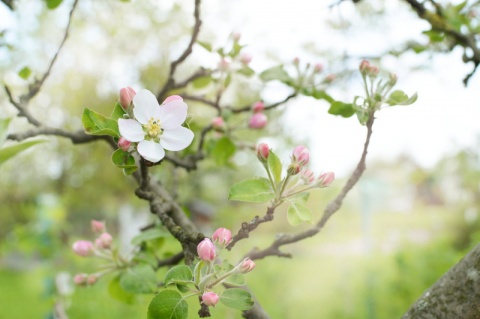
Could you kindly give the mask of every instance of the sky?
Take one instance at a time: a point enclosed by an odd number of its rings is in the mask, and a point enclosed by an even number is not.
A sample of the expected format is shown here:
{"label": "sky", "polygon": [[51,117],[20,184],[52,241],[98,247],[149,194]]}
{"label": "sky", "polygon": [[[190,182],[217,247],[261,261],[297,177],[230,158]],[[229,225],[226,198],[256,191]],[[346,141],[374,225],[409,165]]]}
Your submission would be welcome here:
{"label": "sky", "polygon": [[[253,55],[252,68],[259,71],[282,61],[286,63],[299,56],[301,63],[323,63],[327,74],[339,71],[339,65],[328,65],[329,58],[325,52],[341,55],[347,54],[353,58],[345,62],[351,68],[355,68],[363,58],[380,54],[390,48],[398,47],[407,40],[425,41],[420,33],[428,27],[399,1],[386,1],[384,15],[374,17],[373,21],[367,22],[357,14],[363,7],[356,7],[348,0],[338,6],[330,7],[334,1],[320,0],[316,1],[306,0],[202,0],[203,29],[201,35],[208,36],[208,32],[215,32],[219,39],[228,37],[234,31],[242,34],[241,42],[248,44],[246,50]],[[378,113],[371,145],[369,151],[369,162],[379,159],[390,160],[402,154],[407,154],[424,167],[431,167],[443,156],[451,153],[461,147],[472,146],[480,132],[478,94],[479,76],[474,76],[466,89],[461,81],[472,68],[462,62],[460,49],[449,54],[431,56],[408,53],[398,58],[386,57],[381,61],[387,72],[395,72],[399,78],[397,87],[410,95],[417,92],[419,97],[416,104],[385,109]],[[334,171],[340,175],[348,174],[355,166],[361,154],[366,132],[354,117],[345,119],[327,114],[328,106],[323,102],[300,96],[284,107],[283,124],[296,139],[310,146],[315,169],[321,171]],[[349,102],[356,96],[362,93],[360,76],[348,86],[332,90],[333,97]],[[280,100],[289,93],[285,88],[274,83],[267,86],[262,96],[268,104]],[[0,29],[10,27],[14,21],[5,8],[0,4]],[[346,29],[334,31],[329,25],[333,20],[338,24],[352,26]],[[180,0],[179,3],[191,8],[191,0]],[[381,1],[367,1],[374,6],[380,6]],[[277,140],[271,140],[272,146],[276,146]]]}

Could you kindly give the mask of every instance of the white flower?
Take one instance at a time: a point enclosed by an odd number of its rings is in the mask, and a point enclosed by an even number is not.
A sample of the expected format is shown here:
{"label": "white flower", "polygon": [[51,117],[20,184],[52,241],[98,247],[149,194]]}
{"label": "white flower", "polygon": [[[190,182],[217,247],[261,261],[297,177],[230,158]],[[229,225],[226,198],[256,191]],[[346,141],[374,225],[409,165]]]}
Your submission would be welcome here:
{"label": "white flower", "polygon": [[178,99],[166,103],[160,106],[155,97],[149,90],[141,90],[133,97],[133,112],[136,119],[119,119],[118,122],[120,134],[129,141],[138,143],[137,148],[138,153],[145,159],[151,162],[157,162],[164,158],[165,154],[164,149],[172,151],[177,151],[182,150],[191,144],[194,136],[193,131],[181,126],[186,119],[188,106],[183,101]]}

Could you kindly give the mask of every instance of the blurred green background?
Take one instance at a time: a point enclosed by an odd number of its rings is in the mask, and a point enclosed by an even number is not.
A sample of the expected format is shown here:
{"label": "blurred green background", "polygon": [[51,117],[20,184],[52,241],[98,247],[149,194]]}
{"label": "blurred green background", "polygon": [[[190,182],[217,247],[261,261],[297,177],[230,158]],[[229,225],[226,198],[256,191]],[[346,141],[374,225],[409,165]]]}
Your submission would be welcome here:
{"label": "blurred green background", "polygon": [[[269,258],[258,261],[256,269],[246,277],[253,293],[272,318],[399,318],[419,296],[478,242],[480,221],[478,217],[480,164],[477,145],[452,150],[431,167],[424,168],[407,155],[391,160],[370,160],[364,177],[348,197],[343,206],[318,236],[284,248],[293,255],[292,259]],[[50,143],[35,147],[0,167],[0,319],[25,318],[52,318],[53,305],[61,298],[69,318],[145,318],[151,295],[137,296],[133,304],[124,304],[110,296],[105,277],[93,286],[84,288],[73,287],[71,279],[75,273],[93,271],[98,263],[74,255],[69,247],[79,238],[92,239],[89,223],[91,219],[105,220],[117,243],[128,253],[129,241],[140,229],[153,221],[144,202],[134,196],[135,183],[110,163],[111,149],[107,144],[100,142],[77,146],[59,138],[49,137]],[[30,106],[32,113],[50,126],[73,130],[80,129],[80,116],[85,106],[107,115],[116,102],[118,89],[127,85],[154,89],[160,88],[168,73],[168,61],[184,47],[191,24],[191,3],[186,1],[156,4],[151,1],[137,1],[133,11],[130,4],[111,0],[99,2],[84,1],[76,11],[71,34],[52,74]],[[265,211],[265,206],[230,203],[226,200],[230,184],[262,171],[252,152],[240,148],[231,162],[208,158],[201,163],[198,171],[188,173],[166,162],[155,169],[155,175],[169,189],[176,187],[179,202],[193,214],[197,210],[213,213],[211,220],[201,225],[208,236],[217,226],[237,230],[241,222]],[[1,35],[0,66],[5,81],[17,96],[24,91],[29,82],[18,77],[17,72],[27,65],[35,74],[41,74],[60,41],[71,1],[67,1],[55,10],[47,10],[43,2],[18,1],[18,8],[11,16],[18,24]],[[304,136],[292,136],[282,123],[281,110],[271,113],[271,125],[263,132],[242,132],[237,136],[253,143],[260,137],[267,136],[280,145],[276,151],[286,160],[292,146],[310,140]],[[277,233],[293,231],[286,220],[284,209],[280,208],[273,223],[263,225],[228,255],[228,259],[238,260],[253,247],[267,247]],[[226,99],[232,105],[247,105],[259,99],[261,85],[238,77]],[[313,192],[309,204],[318,221],[322,210],[340,189],[348,172],[339,175],[332,188]],[[194,125],[205,125],[216,112],[207,107],[189,101]],[[213,65],[217,62],[197,52],[178,69],[181,78],[200,63]],[[218,305],[212,312],[214,318],[241,318],[240,313]],[[3,90],[0,94],[0,105],[5,116],[16,115]],[[11,131],[20,132],[29,127],[24,119],[16,119]],[[163,254],[179,252],[176,243],[168,240],[163,247]],[[204,35],[214,43],[218,40],[211,26]],[[348,86],[351,77],[346,71],[338,86]],[[206,141],[214,147],[217,137],[211,134]],[[196,302],[191,302],[191,313],[195,314],[199,308]],[[157,275],[161,279],[166,270],[162,268]],[[299,232],[308,225],[293,229]],[[353,158],[361,155],[352,151]]]}

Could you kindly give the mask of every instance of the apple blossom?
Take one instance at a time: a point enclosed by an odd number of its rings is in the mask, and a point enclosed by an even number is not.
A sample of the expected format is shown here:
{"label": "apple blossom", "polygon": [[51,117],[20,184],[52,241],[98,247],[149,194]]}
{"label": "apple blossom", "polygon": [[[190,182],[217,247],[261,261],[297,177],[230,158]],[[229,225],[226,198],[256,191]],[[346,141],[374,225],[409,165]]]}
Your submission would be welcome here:
{"label": "apple blossom", "polygon": [[262,112],[265,108],[264,103],[261,101],[259,101],[257,102],[252,105],[252,109],[254,113],[258,113]]}
{"label": "apple blossom", "polygon": [[242,261],[239,268],[241,273],[247,273],[251,271],[255,268],[256,265],[255,265],[254,261],[248,258],[246,258],[246,259]]}
{"label": "apple blossom", "polygon": [[261,162],[265,162],[268,159],[270,151],[268,144],[264,143],[260,143],[257,147],[257,156]]}
{"label": "apple blossom", "polygon": [[260,129],[266,126],[268,119],[266,115],[262,113],[256,113],[250,118],[249,123],[249,127],[253,129]]}
{"label": "apple blossom", "polygon": [[175,151],[179,151],[184,149],[191,144],[194,136],[193,131],[180,125],[186,120],[188,106],[182,100],[174,99],[160,106],[157,101],[155,96],[148,90],[140,90],[133,99],[133,113],[136,119],[119,119],[118,122],[120,134],[128,141],[138,143],[137,148],[138,153],[145,159],[151,162],[157,162],[164,158],[165,154],[165,150]]}
{"label": "apple blossom", "polygon": [[123,108],[124,109],[128,109],[131,104],[133,99],[136,94],[136,92],[130,87],[125,87],[120,90],[120,103]]}
{"label": "apple blossom", "polygon": [[78,255],[81,256],[90,256],[93,250],[93,243],[89,241],[83,240],[77,240],[72,246],[73,251]]}
{"label": "apple blossom", "polygon": [[101,233],[105,231],[106,227],[105,228],[105,223],[101,221],[95,220],[91,220],[91,227],[93,231],[93,232],[97,233]]}
{"label": "apple blossom", "polygon": [[328,172],[321,174],[318,178],[320,188],[321,187],[327,187],[331,185],[333,183],[335,176],[334,172]]}
{"label": "apple blossom", "polygon": [[112,236],[108,233],[103,233],[96,239],[95,244],[95,246],[102,249],[107,249],[111,248],[111,247],[113,240]]}
{"label": "apple blossom", "polygon": [[219,228],[213,233],[212,238],[213,242],[217,244],[218,246],[223,247],[224,247],[228,245],[232,239],[232,235],[231,231],[225,228]]}
{"label": "apple blossom", "polygon": [[252,58],[253,58],[251,54],[245,52],[240,55],[240,61],[245,64],[249,64],[252,60]]}
{"label": "apple blossom", "polygon": [[183,98],[181,96],[177,95],[171,95],[173,96],[169,96],[163,101],[162,105],[166,104],[173,101],[183,101]]}
{"label": "apple blossom", "polygon": [[81,286],[86,284],[88,276],[87,274],[78,274],[74,276],[73,281],[75,285]]}
{"label": "apple blossom", "polygon": [[293,150],[292,157],[292,161],[295,162],[296,162],[302,166],[305,166],[309,161],[309,153],[308,149],[304,146],[298,146]]}
{"label": "apple blossom", "polygon": [[212,292],[205,292],[202,296],[202,302],[207,306],[214,306],[218,303],[219,299],[219,297],[216,293]]}
{"label": "apple blossom", "polygon": [[209,238],[206,238],[200,242],[197,247],[197,252],[200,259],[206,261],[212,261],[216,258],[216,254],[215,247],[213,243]]}

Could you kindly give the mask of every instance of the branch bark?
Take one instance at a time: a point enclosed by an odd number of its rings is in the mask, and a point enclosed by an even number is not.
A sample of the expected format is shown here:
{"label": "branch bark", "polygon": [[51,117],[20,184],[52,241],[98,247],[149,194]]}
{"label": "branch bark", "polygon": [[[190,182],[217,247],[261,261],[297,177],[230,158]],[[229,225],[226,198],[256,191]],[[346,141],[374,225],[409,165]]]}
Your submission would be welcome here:
{"label": "branch bark", "polygon": [[401,319],[449,319],[453,318],[470,319],[480,319],[480,244],[473,248],[463,259],[454,266],[431,287],[417,300]]}

